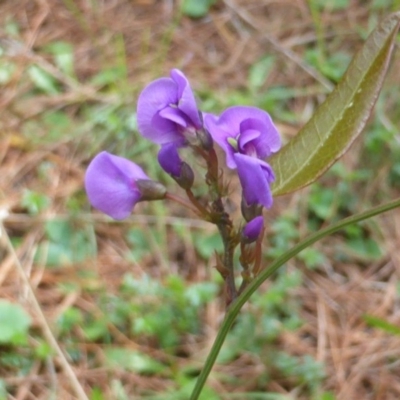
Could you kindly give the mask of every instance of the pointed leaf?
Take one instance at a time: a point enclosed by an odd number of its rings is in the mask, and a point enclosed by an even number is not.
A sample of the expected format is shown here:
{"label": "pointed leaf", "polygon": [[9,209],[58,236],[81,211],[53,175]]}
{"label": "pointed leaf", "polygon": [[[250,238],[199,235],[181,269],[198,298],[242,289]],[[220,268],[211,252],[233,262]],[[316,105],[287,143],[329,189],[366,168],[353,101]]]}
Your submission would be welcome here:
{"label": "pointed leaf", "polygon": [[392,53],[400,21],[400,11],[392,14],[381,23],[371,34],[353,59],[342,79],[326,100],[317,110],[312,118],[288,144],[268,160],[276,173],[276,180],[272,189],[274,195],[280,195],[295,191],[313,182],[347,151],[349,147],[363,129],[369,117],[383,83]]}

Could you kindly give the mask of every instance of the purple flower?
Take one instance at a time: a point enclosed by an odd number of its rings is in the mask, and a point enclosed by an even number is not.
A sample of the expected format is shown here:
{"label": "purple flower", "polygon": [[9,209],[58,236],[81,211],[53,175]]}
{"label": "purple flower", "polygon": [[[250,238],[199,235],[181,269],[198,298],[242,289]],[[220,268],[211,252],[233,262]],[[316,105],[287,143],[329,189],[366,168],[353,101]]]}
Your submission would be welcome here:
{"label": "purple flower", "polygon": [[202,123],[196,103],[195,98],[188,81],[182,72],[177,69],[173,69],[170,73],[170,78],[160,78],[149,84],[141,93],[138,100],[137,109],[137,117],[139,132],[146,138],[158,144],[175,143],[178,147],[186,144],[186,136],[194,135],[196,130],[202,129]]}
{"label": "purple flower", "polygon": [[246,224],[242,231],[242,236],[246,243],[251,243],[257,240],[260,234],[264,228],[264,221],[263,216],[258,216]]}
{"label": "purple flower", "polygon": [[141,200],[142,194],[135,181],[142,180],[149,180],[148,177],[138,165],[124,158],[103,151],[96,156],[91,162],[88,167],[85,176],[85,187],[90,203],[96,208],[115,219],[119,220],[128,217],[137,202]]}
{"label": "purple flower", "polygon": [[255,107],[245,106],[233,106],[224,111],[219,117],[207,113],[204,118],[205,125],[214,140],[225,151],[227,166],[232,169],[237,168],[240,181],[242,186],[244,199],[248,205],[260,204],[267,208],[272,207],[272,194],[269,186],[275,179],[272,168],[263,159],[278,151],[281,146],[280,136],[268,113]]}

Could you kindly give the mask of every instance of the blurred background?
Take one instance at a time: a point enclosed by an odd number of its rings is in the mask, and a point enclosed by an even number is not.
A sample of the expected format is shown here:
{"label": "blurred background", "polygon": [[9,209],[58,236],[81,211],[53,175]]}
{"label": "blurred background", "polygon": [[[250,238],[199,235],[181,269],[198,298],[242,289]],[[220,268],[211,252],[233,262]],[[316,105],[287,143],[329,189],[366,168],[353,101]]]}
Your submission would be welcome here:
{"label": "blurred background", "polygon": [[[5,230],[0,238],[0,399],[75,399],[69,380],[42,333],[40,320],[17,267],[17,259],[28,275],[42,309],[58,341],[90,399],[187,399],[224,315],[223,284],[214,267],[214,251],[223,248],[215,228],[167,201],[138,205],[130,219],[117,223],[90,208],[83,189],[83,176],[88,162],[102,149],[131,159],[142,166],[149,176],[175,189],[175,183],[162,172],[156,161],[157,147],[141,138],[136,129],[136,98],[146,84],[178,67],[188,76],[203,111],[218,113],[230,105],[253,105],[268,110],[286,141],[300,129],[342,76],[354,53],[385,15],[400,8],[399,0],[280,0],[1,0],[0,5],[0,222]],[[253,296],[232,329],[207,384],[203,399],[277,400],[300,399],[328,400],[371,399],[381,400],[400,399],[400,215],[398,210],[345,230],[310,247],[288,263]],[[266,213],[265,265],[306,236],[332,222],[400,195],[400,56],[396,53],[368,127],[346,155],[321,180],[302,191],[275,199],[274,207]],[[232,177],[232,199],[240,200],[240,190]]]}

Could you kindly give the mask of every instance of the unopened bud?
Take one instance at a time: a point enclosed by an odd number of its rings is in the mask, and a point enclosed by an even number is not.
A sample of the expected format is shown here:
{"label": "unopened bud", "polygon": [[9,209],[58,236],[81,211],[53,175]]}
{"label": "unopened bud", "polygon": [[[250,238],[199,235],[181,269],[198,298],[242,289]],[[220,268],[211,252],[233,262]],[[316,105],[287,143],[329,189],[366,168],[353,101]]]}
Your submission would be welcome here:
{"label": "unopened bud", "polygon": [[140,190],[141,196],[140,201],[145,201],[160,200],[165,198],[167,191],[165,187],[161,183],[151,180],[144,179],[140,179],[136,181],[137,188]]}
{"label": "unopened bud", "polygon": [[241,212],[246,221],[248,222],[261,215],[262,215],[262,212],[263,206],[259,204],[256,204],[248,205],[245,199],[242,196],[241,207]]}
{"label": "unopened bud", "polygon": [[182,162],[181,165],[180,172],[180,176],[175,176],[171,175],[173,179],[177,182],[179,186],[186,190],[189,190],[192,186],[194,182],[194,173],[192,169],[186,162]]}
{"label": "unopened bud", "polygon": [[203,127],[199,130],[196,130],[196,135],[201,147],[205,150],[209,151],[210,150],[213,148],[213,140],[211,135],[208,131],[208,130]]}
{"label": "unopened bud", "polygon": [[242,231],[242,238],[241,238],[243,243],[248,244],[255,242],[257,240],[261,233],[264,228],[264,220],[262,216],[258,216],[246,224]]}

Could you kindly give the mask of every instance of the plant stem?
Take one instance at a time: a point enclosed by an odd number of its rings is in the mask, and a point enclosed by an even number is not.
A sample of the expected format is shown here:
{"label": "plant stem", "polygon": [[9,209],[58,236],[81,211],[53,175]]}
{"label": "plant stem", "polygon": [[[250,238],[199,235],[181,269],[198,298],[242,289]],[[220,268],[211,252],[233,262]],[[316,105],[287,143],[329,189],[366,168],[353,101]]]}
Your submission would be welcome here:
{"label": "plant stem", "polygon": [[176,195],[169,192],[167,192],[164,198],[174,201],[179,204],[182,205],[187,208],[194,212],[197,216],[202,217],[204,217],[203,216],[199,209],[194,206],[181,197]]}
{"label": "plant stem", "polygon": [[223,217],[223,220],[217,224],[223,243],[224,247],[224,253],[223,262],[225,267],[228,271],[228,274],[225,279],[227,288],[226,305],[228,306],[237,296],[237,291],[235,283],[235,279],[233,263],[233,257],[235,246],[232,240],[232,226],[229,218],[225,221]]}
{"label": "plant stem", "polygon": [[357,223],[400,206],[400,198],[344,219],[321,230],[311,235],[299,243],[290,250],[279,257],[267,268],[261,271],[257,277],[249,283],[245,289],[229,307],[209,354],[191,395],[190,400],[197,400],[200,395],[227,335],[233,323],[243,306],[251,296],[261,285],[266,280],[284,264],[303,250],[319,240],[336,232],[351,224]]}

